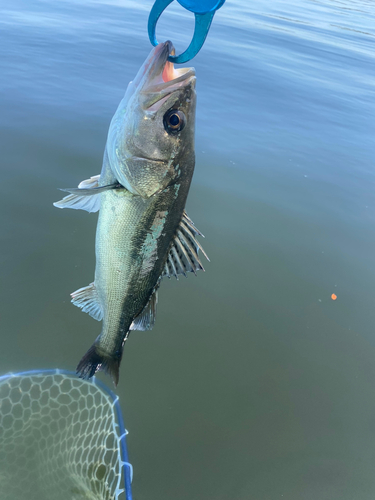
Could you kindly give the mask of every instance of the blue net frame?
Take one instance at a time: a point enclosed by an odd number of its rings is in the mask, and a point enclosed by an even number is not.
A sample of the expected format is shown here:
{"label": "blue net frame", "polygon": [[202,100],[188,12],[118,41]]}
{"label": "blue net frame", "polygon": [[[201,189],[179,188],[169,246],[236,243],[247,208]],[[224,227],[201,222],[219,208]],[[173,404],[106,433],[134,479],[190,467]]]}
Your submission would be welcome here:
{"label": "blue net frame", "polygon": [[[80,402],[80,391],[83,386],[88,392],[91,402],[96,400],[90,392],[95,394],[95,386],[97,394],[104,394],[107,414],[104,420],[99,420],[111,424],[111,430],[112,443],[109,448],[112,454],[119,453],[115,461],[117,468],[116,474],[112,474],[112,483],[117,483],[111,486],[102,498],[97,489],[93,498],[118,499],[125,494],[126,500],[132,500],[131,482],[132,478],[132,467],[129,462],[126,441],[127,431],[125,427],[118,396],[95,376],[89,381],[80,380],[75,373],[67,370],[57,369],[45,369],[43,370],[33,370],[6,374],[0,377],[0,418],[2,425],[0,431],[0,437],[8,447],[4,446],[2,451],[6,461],[11,462],[11,454],[17,456],[16,449],[12,450],[5,437],[10,435],[10,440],[19,441],[22,446],[22,441],[29,437],[22,429],[22,418],[16,414],[27,410],[30,416],[32,403],[40,410],[41,404],[38,400],[38,394],[44,394],[44,398],[48,405],[44,403],[46,411],[38,414],[38,420],[43,420],[50,409],[48,404],[52,407],[54,403],[63,407],[65,394],[61,393],[51,398],[51,404],[49,403],[48,394],[49,389],[44,387],[44,393],[40,392],[33,394],[34,400],[29,398],[31,390],[35,391],[35,387],[40,385],[50,378],[49,387],[55,385],[54,389],[57,393],[62,384],[68,381],[79,396],[78,402]],[[103,457],[106,450],[105,433],[100,445]],[[80,492],[78,487],[78,491],[74,490],[74,498],[83,498],[86,493]],[[6,485],[6,475],[0,468],[0,477]],[[99,478],[91,471],[94,475],[95,483],[99,484]],[[9,498],[16,499],[14,493],[10,493]],[[93,408],[97,410],[96,416],[99,410],[93,403]],[[60,383],[55,382],[56,376]],[[51,418],[53,423],[53,416],[47,415]],[[99,428],[99,423],[95,426]],[[14,423],[18,423],[18,427]]]}

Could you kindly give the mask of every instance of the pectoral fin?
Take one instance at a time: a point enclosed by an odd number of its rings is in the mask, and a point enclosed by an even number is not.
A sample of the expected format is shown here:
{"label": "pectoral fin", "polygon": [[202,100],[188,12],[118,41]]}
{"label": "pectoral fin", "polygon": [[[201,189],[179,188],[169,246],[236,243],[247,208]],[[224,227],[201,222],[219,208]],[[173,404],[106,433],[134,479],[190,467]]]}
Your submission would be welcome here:
{"label": "pectoral fin", "polygon": [[103,186],[99,186],[100,175],[96,175],[87,180],[82,181],[77,188],[60,189],[71,194],[56,202],[53,205],[58,208],[63,208],[80,209],[85,210],[91,213],[96,212],[100,209],[100,195],[103,191],[122,188],[122,187],[119,183]]}
{"label": "pectoral fin", "polygon": [[186,272],[193,272],[196,274],[197,269],[205,271],[198,255],[199,249],[208,260],[209,260],[201,245],[196,238],[197,235],[203,236],[188,216],[185,210],[176,234],[174,238],[172,246],[168,256],[162,276],[166,276],[169,278],[174,275],[178,280],[178,275],[182,274],[186,276]]}

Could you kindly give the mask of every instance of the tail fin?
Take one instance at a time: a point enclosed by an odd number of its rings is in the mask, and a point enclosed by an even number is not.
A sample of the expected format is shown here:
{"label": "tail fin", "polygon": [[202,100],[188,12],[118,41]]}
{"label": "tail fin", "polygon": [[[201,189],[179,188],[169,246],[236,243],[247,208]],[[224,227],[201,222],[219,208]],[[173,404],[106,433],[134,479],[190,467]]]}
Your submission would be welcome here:
{"label": "tail fin", "polygon": [[82,358],[77,367],[76,372],[80,378],[87,380],[94,376],[97,371],[103,371],[110,375],[115,386],[117,386],[119,381],[119,369],[122,357],[124,342],[122,345],[120,351],[114,354],[110,354],[104,351],[98,346],[97,342],[94,343]]}

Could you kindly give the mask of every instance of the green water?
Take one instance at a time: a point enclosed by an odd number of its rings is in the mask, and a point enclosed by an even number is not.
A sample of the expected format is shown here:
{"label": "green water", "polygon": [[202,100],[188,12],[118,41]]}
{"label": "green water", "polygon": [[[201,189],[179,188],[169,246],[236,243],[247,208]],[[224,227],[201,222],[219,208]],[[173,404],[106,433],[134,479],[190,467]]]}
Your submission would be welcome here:
{"label": "green water", "polygon": [[[204,273],[162,283],[155,330],[133,333],[126,345],[118,390],[129,434],[127,447],[134,470],[133,493],[135,499],[373,500],[375,493],[375,325],[374,80],[374,8],[372,2],[361,1],[229,2],[218,12],[206,45],[195,61],[198,86],[196,171],[186,211],[206,237],[203,244],[211,260]],[[7,43],[0,46],[2,64],[0,133],[1,155],[1,286],[0,315],[2,322],[1,372],[54,367],[72,369],[100,331],[100,325],[69,303],[69,293],[92,282],[94,272],[94,240],[97,215],[53,208],[52,203],[61,197],[56,188],[73,186],[99,172],[109,121],[128,84],[149,51],[145,28],[151,2],[99,1],[24,1],[6,2],[0,22]],[[176,5],[162,22],[159,39],[170,37],[180,49],[189,42],[191,25]]]}

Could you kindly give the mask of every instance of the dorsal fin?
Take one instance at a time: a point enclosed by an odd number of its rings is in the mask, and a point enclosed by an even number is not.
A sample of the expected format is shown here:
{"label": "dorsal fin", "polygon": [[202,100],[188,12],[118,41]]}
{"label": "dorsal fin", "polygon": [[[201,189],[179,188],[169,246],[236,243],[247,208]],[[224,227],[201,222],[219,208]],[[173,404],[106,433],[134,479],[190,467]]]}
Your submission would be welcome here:
{"label": "dorsal fin", "polygon": [[178,275],[182,274],[186,276],[186,272],[193,272],[196,274],[197,269],[205,271],[198,255],[199,249],[208,260],[209,260],[201,245],[196,238],[197,235],[204,236],[195,226],[184,210],[182,219],[175,235],[171,249],[168,256],[162,276],[166,276],[169,278],[174,275],[178,280]]}
{"label": "dorsal fin", "polygon": [[154,326],[156,315],[156,309],[158,298],[158,293],[156,288],[152,294],[149,301],[143,310],[133,321],[129,329],[130,330],[137,330],[142,331],[151,330]]}

